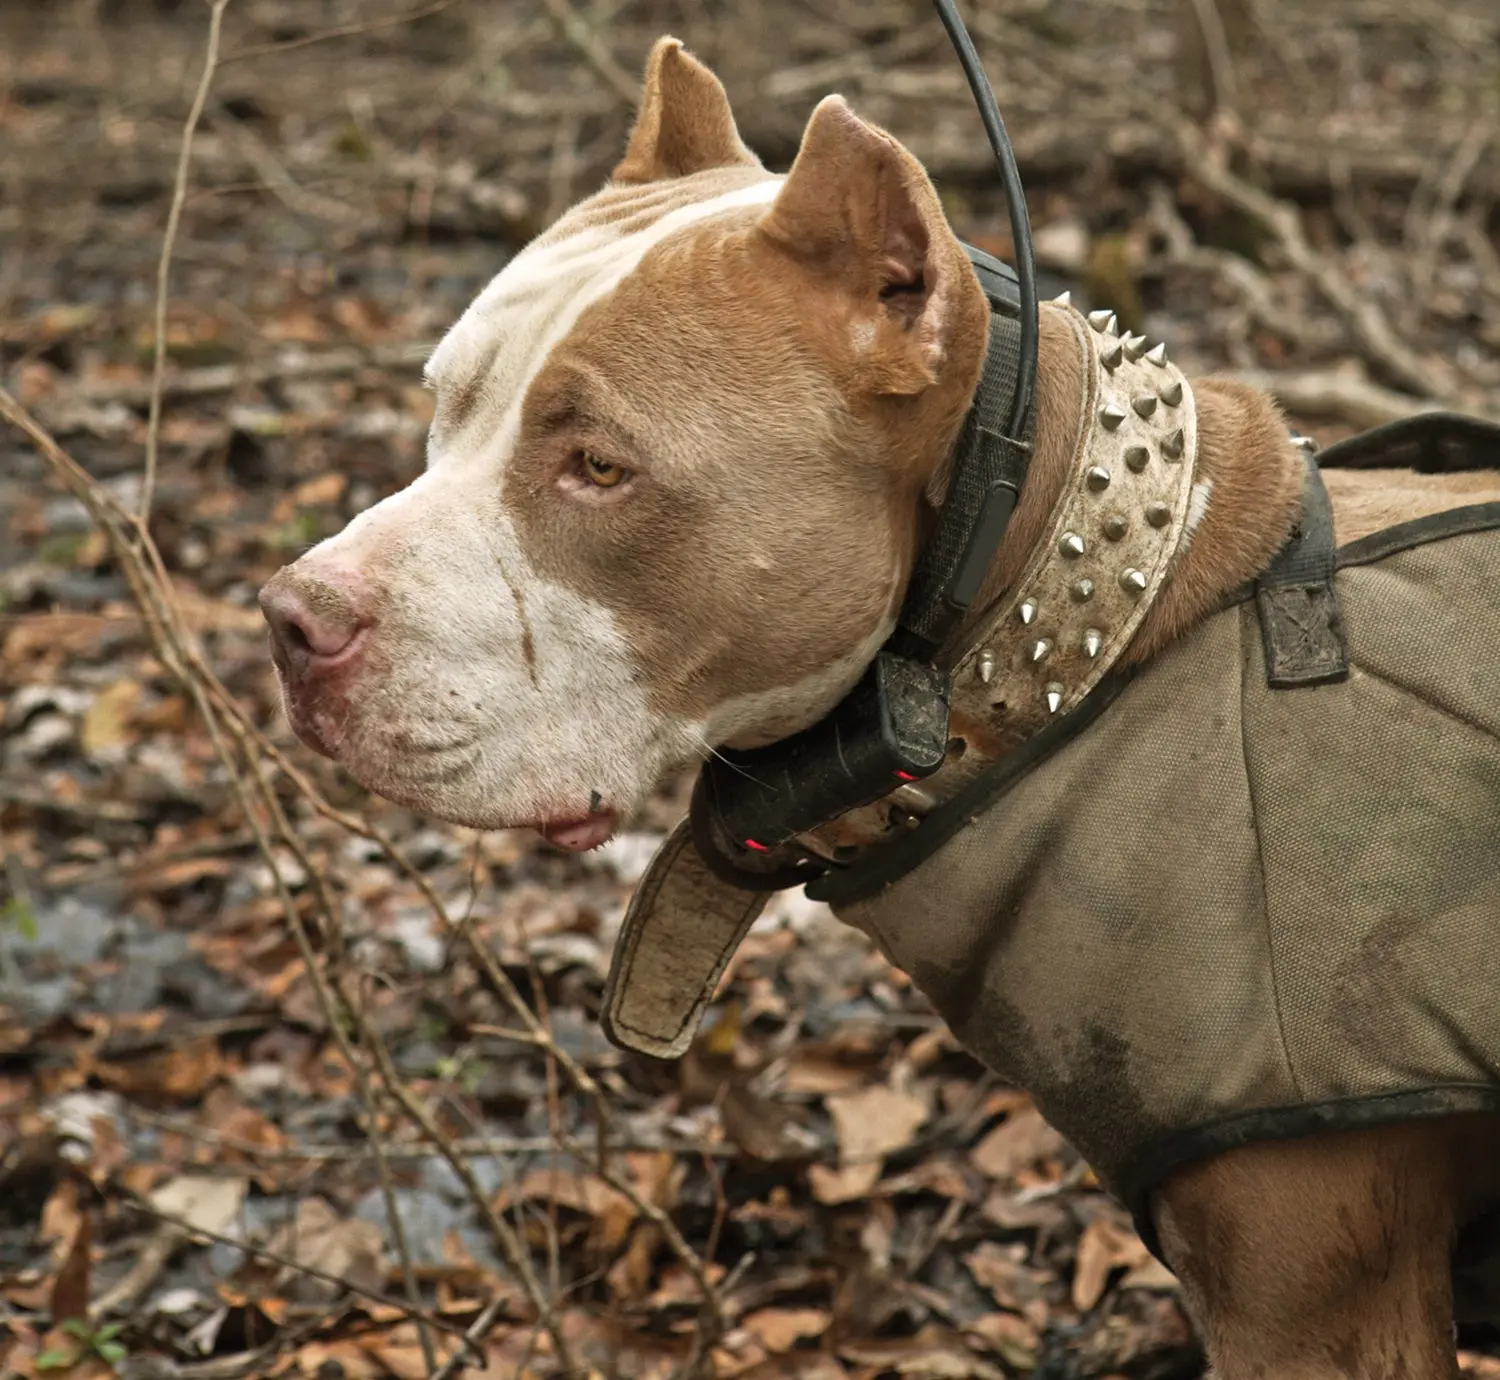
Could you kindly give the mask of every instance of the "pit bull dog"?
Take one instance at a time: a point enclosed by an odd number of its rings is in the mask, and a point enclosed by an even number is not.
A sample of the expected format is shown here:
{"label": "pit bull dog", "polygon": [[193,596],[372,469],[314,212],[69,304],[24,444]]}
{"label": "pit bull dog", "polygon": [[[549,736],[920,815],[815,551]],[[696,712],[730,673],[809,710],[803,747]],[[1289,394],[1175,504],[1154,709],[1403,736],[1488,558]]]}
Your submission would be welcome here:
{"label": "pit bull dog", "polygon": [[[1216,1372],[1225,1377],[1452,1376],[1454,1241],[1500,1205],[1500,1046],[1422,977],[1411,946],[1426,917],[1381,911],[1379,896],[1437,891],[1445,870],[1377,872],[1343,967],[1318,967],[1343,942],[1276,889],[1323,827],[1259,799],[1289,705],[1361,706],[1402,675],[1383,664],[1370,603],[1417,596],[1438,551],[1493,577],[1500,474],[1328,469],[1319,485],[1271,400],[1231,381],[1185,381],[1161,353],[1062,302],[1042,306],[1033,458],[1022,498],[961,637],[954,679],[981,709],[954,704],[953,739],[969,764],[1004,762],[1050,718],[1067,719],[1108,667],[1139,678],[1048,767],[1053,811],[1017,882],[1001,849],[966,855],[952,915],[865,899],[853,915],[913,976],[981,1057],[1019,1078],[1116,1187],[1135,1171],[1109,1156],[1165,1141],[1153,1087],[1196,1058],[1234,1084],[1246,1116],[1191,1113],[1193,1140],[1141,1183],[1137,1220],[1181,1281]],[[773,743],[818,721],[851,689],[887,638],[949,480],[952,456],[986,362],[990,308],[927,176],[911,153],[831,96],[814,110],[790,173],[772,176],[742,142],[720,82],[671,39],[651,51],[641,110],[613,179],[515,257],[457,321],[425,367],[436,400],[426,472],[279,573],[261,593],[290,720],[300,738],[389,800],[474,828],[534,827],[563,850],[600,846],[666,774],[708,753]],[[1177,770],[1224,753],[1233,759],[1210,791],[1170,785],[1098,862],[1114,888],[1160,901],[1160,923],[1127,923],[1132,945],[1151,929],[1173,950],[1099,977],[1090,966],[1121,937],[1041,927],[1035,952],[997,932],[1030,923],[1037,878],[1088,847],[1067,832],[1109,770],[1092,745],[1115,723],[1138,745],[1174,712],[1186,718],[1154,752]],[[1378,709],[1371,742],[1405,713],[1428,755],[1472,750],[1459,809],[1437,829],[1396,821],[1398,838],[1457,837],[1464,895],[1432,905],[1458,969],[1500,978],[1500,867],[1493,863],[1497,705],[1490,664],[1435,709]],[[1341,619],[1324,618],[1354,659],[1331,689],[1275,692],[1275,637],[1262,650],[1247,590],[1316,519],[1325,485],[1340,550]],[[1316,1046],[1327,1026],[1361,1049],[1380,1044],[1409,981],[1421,1049],[1367,1070]],[[1086,861],[1055,884],[1058,925],[1137,914],[1090,876]],[[1244,974],[1211,1002],[1243,1009],[1254,1035],[1199,1040],[1180,1018],[1222,967]],[[1096,1030],[1096,1013],[1138,983],[1150,999],[1152,1036]],[[1045,1020],[1017,1013],[997,944],[1018,973],[1062,995]],[[1319,896],[1357,866],[1358,818],[1331,870],[1296,890]],[[856,819],[826,849],[882,847],[880,827]],[[1244,846],[1252,851],[1241,890],[1219,884]],[[1419,520],[1469,514],[1428,545]],[[1366,735],[1340,730],[1319,760],[1332,761]],[[1407,624],[1443,623],[1448,605],[1421,604]],[[1275,600],[1281,633],[1314,635]],[[1307,1105],[1282,1124],[1267,1119],[1288,1096]],[[1229,708],[1193,696],[1218,676]],[[1470,600],[1455,636],[1491,616]],[[1175,990],[1150,989],[1152,965],[1179,978]]]}

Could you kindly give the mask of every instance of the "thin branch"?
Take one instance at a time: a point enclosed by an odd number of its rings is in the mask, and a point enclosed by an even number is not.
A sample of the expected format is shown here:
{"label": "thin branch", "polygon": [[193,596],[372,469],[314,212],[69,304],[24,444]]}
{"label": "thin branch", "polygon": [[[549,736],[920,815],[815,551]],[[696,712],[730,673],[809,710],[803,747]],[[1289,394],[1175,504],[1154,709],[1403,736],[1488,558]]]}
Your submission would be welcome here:
{"label": "thin branch", "polygon": [[171,203],[158,266],[155,307],[153,368],[144,475],[137,520],[143,534],[148,529],[157,476],[159,437],[162,407],[162,386],[165,369],[168,292],[171,261],[187,187],[194,134],[204,109],[217,64],[223,13],[229,0],[212,0],[203,71],[182,134]]}
{"label": "thin branch", "polygon": [[1436,398],[1420,399],[1379,386],[1368,379],[1356,363],[1355,367],[1300,371],[1238,370],[1219,375],[1240,381],[1276,397],[1287,409],[1296,413],[1336,417],[1359,427],[1370,427],[1432,411],[1442,411],[1449,405]]}
{"label": "thin branch", "polygon": [[[267,1146],[136,1107],[127,1110],[131,1119],[231,1153],[242,1155],[260,1164],[315,1165],[329,1163],[355,1163],[369,1159],[373,1153],[368,1146],[350,1145]],[[547,1153],[557,1147],[552,1136],[510,1137],[486,1136],[451,1140],[451,1147],[470,1159],[529,1156]],[[690,1141],[668,1142],[635,1138],[610,1141],[610,1150],[623,1153],[638,1152],[714,1158],[737,1158],[744,1153],[730,1142]],[[436,1143],[426,1142],[387,1144],[384,1154],[393,1162],[440,1157],[444,1152]]]}
{"label": "thin branch", "polygon": [[1233,58],[1224,22],[1215,0],[1191,0],[1195,18],[1202,38],[1210,72],[1214,104],[1222,113],[1235,114],[1239,105]]}
{"label": "thin branch", "polygon": [[546,8],[563,37],[577,49],[627,108],[634,109],[640,104],[642,93],[639,83],[623,69],[594,32],[566,0],[543,0]]}
{"label": "thin branch", "polygon": [[118,1190],[135,1209],[159,1223],[164,1231],[173,1234],[173,1246],[190,1237],[199,1237],[240,1252],[250,1258],[290,1270],[302,1276],[331,1284],[356,1296],[409,1317],[417,1323],[460,1338],[464,1338],[464,1329],[420,1308],[414,1308],[400,1300],[342,1277],[305,1264],[282,1254],[180,1219],[157,1209],[145,1198],[125,1190]]}
{"label": "thin branch", "polygon": [[294,39],[273,43],[250,46],[233,51],[221,60],[221,66],[258,57],[282,54],[331,40],[360,35],[409,24],[451,8],[462,0],[435,0],[429,4],[403,14],[336,26]]}
{"label": "thin branch", "polygon": [[1356,288],[1338,265],[1318,253],[1307,239],[1296,207],[1275,199],[1230,171],[1222,157],[1209,148],[1199,130],[1183,120],[1176,127],[1188,172],[1205,187],[1271,231],[1294,268],[1308,277],[1340,314],[1370,358],[1404,386],[1421,396],[1444,396],[1453,390],[1448,374],[1415,353],[1399,339],[1374,298]]}

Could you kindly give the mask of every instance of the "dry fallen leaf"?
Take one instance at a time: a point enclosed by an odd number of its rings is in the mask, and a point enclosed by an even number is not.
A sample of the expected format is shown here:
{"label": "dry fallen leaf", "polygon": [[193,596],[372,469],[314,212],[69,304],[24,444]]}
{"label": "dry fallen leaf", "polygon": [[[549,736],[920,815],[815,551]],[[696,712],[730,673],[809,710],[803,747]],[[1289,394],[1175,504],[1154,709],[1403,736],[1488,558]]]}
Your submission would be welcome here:
{"label": "dry fallen leaf", "polygon": [[335,503],[343,494],[348,484],[348,474],[337,471],[332,471],[302,482],[291,492],[292,504],[297,508]]}
{"label": "dry fallen leaf", "polygon": [[987,1134],[971,1152],[970,1158],[975,1167],[991,1178],[1011,1177],[1030,1166],[1059,1154],[1065,1145],[1063,1138],[1050,1127],[1034,1107],[1027,1106],[1014,1111]]}
{"label": "dry fallen leaf", "polygon": [[1004,1380],[1004,1372],[974,1355],[958,1336],[941,1327],[929,1325],[910,1337],[843,1343],[838,1349],[841,1356],[856,1363],[872,1367],[878,1372],[918,1377],[922,1380]]}
{"label": "dry fallen leaf", "polygon": [[150,1204],[157,1211],[192,1229],[222,1234],[237,1220],[246,1196],[248,1184],[245,1178],[184,1173],[159,1186],[149,1197]]}
{"label": "dry fallen leaf", "polygon": [[928,1101],[913,1092],[900,1091],[885,1085],[877,1084],[854,1092],[834,1094],[826,1098],[826,1105],[835,1125],[841,1161],[844,1165],[878,1158],[907,1146],[928,1115]]}
{"label": "dry fallen leaf", "polygon": [[840,1168],[817,1164],[808,1167],[809,1183],[815,1198],[818,1202],[830,1205],[851,1201],[865,1197],[879,1181],[882,1166],[879,1160],[850,1165]]}
{"label": "dry fallen leaf", "polygon": [[121,746],[128,741],[133,713],[141,697],[142,689],[137,682],[120,679],[98,693],[84,715],[80,739],[83,750],[88,756],[95,756]]}
{"label": "dry fallen leaf", "polygon": [[[324,1199],[310,1196],[299,1201],[295,1220],[278,1229],[268,1244],[268,1250],[294,1261],[297,1265],[343,1279],[368,1290],[378,1289],[385,1278],[382,1231],[372,1222],[339,1217]],[[337,1285],[287,1270],[281,1287],[303,1299],[326,1299],[337,1295]]]}
{"label": "dry fallen leaf", "polygon": [[625,1213],[633,1221],[634,1209],[627,1198],[610,1187],[595,1175],[582,1175],[563,1170],[543,1167],[528,1171],[519,1184],[502,1186],[494,1201],[496,1211],[505,1213],[517,1202],[536,1200],[553,1203],[595,1218],[610,1213]]}
{"label": "dry fallen leaf", "polygon": [[819,1337],[827,1330],[832,1317],[826,1310],[814,1308],[764,1308],[742,1318],[742,1326],[753,1334],[768,1351],[774,1353],[792,1350],[801,1339]]}
{"label": "dry fallen leaf", "polygon": [[981,1316],[965,1326],[966,1334],[977,1338],[1012,1368],[1025,1371],[1035,1369],[1039,1342],[1038,1330],[1024,1318],[1008,1312],[996,1312]]}
{"label": "dry fallen leaf", "polygon": [[92,1217],[85,1207],[81,1213],[53,1284],[50,1303],[50,1312],[54,1326],[76,1319],[86,1319],[90,1297],[91,1275]]}
{"label": "dry fallen leaf", "polygon": [[1079,1239],[1071,1294],[1073,1305],[1080,1312],[1090,1310],[1103,1295],[1109,1275],[1116,1268],[1127,1267],[1133,1270],[1146,1267],[1153,1259],[1143,1242],[1132,1230],[1101,1215],[1090,1221]]}
{"label": "dry fallen leaf", "polygon": [[140,1055],[115,1059],[80,1058],[80,1065],[87,1064],[87,1071],[105,1085],[128,1096],[153,1101],[195,1101],[224,1073],[224,1065],[217,1040],[210,1036],[191,1037],[180,1043],[154,1049]]}
{"label": "dry fallen leaf", "polygon": [[1042,1291],[1045,1273],[1026,1265],[1027,1247],[1020,1242],[1004,1244],[986,1240],[964,1257],[964,1261],[978,1283],[989,1291],[1002,1308],[1021,1314],[1037,1325],[1046,1322],[1046,1309]]}

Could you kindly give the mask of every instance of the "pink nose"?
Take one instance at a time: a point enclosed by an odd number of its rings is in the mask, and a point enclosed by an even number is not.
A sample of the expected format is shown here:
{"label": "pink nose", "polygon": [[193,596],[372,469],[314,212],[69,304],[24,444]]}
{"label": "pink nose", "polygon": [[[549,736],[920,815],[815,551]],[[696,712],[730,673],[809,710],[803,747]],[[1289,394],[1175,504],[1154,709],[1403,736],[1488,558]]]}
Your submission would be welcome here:
{"label": "pink nose", "polygon": [[259,602],[270,627],[274,658],[284,671],[299,673],[316,670],[320,664],[332,661],[346,651],[369,621],[361,611],[352,588],[308,575],[296,576],[288,569],[280,572],[261,589]]}

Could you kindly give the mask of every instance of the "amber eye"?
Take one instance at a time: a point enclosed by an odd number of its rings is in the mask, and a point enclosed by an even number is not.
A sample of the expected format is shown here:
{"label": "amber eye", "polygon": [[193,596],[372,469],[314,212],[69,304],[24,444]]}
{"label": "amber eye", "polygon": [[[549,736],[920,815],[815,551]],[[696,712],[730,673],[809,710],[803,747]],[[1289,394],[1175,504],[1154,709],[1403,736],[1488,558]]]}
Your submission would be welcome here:
{"label": "amber eye", "polygon": [[615,487],[627,477],[629,472],[622,466],[602,459],[591,451],[583,450],[579,452],[580,468],[585,477],[595,486],[605,488]]}

